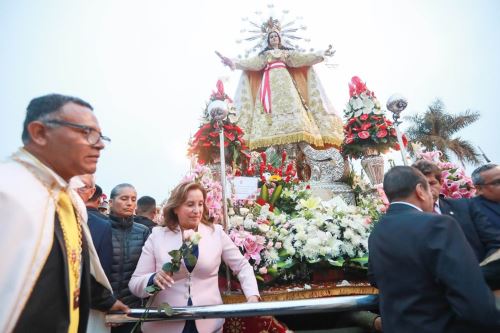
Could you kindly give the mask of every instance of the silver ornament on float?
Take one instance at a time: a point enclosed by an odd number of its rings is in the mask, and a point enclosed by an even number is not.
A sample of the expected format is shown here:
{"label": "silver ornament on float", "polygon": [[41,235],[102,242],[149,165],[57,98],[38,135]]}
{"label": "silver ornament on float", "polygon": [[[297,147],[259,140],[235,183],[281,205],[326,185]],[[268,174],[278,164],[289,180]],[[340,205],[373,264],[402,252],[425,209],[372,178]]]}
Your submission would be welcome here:
{"label": "silver ornament on float", "polygon": [[222,120],[226,118],[228,114],[228,106],[226,102],[221,100],[216,100],[211,102],[208,106],[208,112],[210,116],[213,120],[218,121]]}
{"label": "silver ornament on float", "polygon": [[393,113],[397,115],[398,115],[407,107],[408,103],[406,99],[406,98],[399,94],[392,94],[394,95],[390,96],[388,100],[386,105],[388,110]]}

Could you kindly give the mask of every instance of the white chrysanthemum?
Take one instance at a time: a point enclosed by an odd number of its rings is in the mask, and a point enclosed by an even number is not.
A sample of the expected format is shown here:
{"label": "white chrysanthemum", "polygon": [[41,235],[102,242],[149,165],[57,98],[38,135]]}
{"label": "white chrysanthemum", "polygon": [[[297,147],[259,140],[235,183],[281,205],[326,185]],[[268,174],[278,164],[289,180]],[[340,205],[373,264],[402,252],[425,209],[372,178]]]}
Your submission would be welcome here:
{"label": "white chrysanthemum", "polygon": [[354,231],[353,233],[352,229],[348,228],[344,231],[343,235],[345,240],[352,240],[352,239],[354,236]]}
{"label": "white chrysanthemum", "polygon": [[268,250],[267,257],[266,259],[269,264],[271,264],[275,263],[279,260],[279,256],[278,251],[274,248],[272,248]]}

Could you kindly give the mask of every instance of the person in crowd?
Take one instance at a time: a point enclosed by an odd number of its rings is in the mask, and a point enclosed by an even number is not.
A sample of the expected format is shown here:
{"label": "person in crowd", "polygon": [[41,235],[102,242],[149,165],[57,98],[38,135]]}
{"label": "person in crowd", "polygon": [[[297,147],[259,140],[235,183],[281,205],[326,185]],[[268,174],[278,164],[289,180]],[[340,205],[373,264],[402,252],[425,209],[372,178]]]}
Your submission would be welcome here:
{"label": "person in crowd", "polygon": [[101,264],[107,277],[109,278],[111,269],[112,257],[113,252],[111,223],[107,217],[98,211],[98,207],[102,193],[102,188],[95,184],[95,178],[93,174],[80,175],[83,186],[76,190],[84,202],[87,210],[88,218],[88,225],[92,238],[95,247]]}
{"label": "person in crowd", "polygon": [[500,313],[496,308],[494,295],[486,284],[480,270],[476,257],[457,222],[449,216],[433,213],[434,200],[425,176],[415,168],[406,166],[396,166],[389,170],[384,178],[383,188],[390,202],[390,206],[387,212],[375,226],[369,238],[369,277],[372,284],[379,289],[383,332],[433,332],[500,332]]}
{"label": "person in crowd", "polygon": [[500,229],[500,166],[492,163],[481,166],[472,172],[472,180],[477,191],[477,196],[473,199],[478,205],[483,213],[488,217],[490,221]]}
{"label": "person in crowd", "polygon": [[423,173],[429,183],[434,203],[434,212],[451,216],[458,222],[467,240],[473,249],[477,259],[480,262],[495,251],[500,248],[500,229],[491,223],[485,215],[481,211],[477,204],[473,200],[465,199],[449,199],[439,195],[442,187],[441,170],[435,163],[425,160],[420,160],[412,165]]}
{"label": "person in crowd", "polygon": [[103,136],[97,119],[90,104],[79,98],[57,94],[51,94],[32,99],[28,106],[22,133],[23,146],[6,161],[0,164],[0,212],[3,220],[0,245],[2,256],[0,263],[0,297],[2,304],[0,315],[0,332],[86,332],[90,307],[102,311],[113,310],[130,311],[127,307],[113,297],[109,283],[99,262],[86,222],[85,206],[79,196],[69,185],[70,179],[78,175],[95,172],[97,163],[107,137]]}
{"label": "person in crowd", "polygon": [[156,215],[156,203],[155,199],[149,196],[143,196],[137,200],[137,204],[136,215],[134,218],[134,222],[144,225],[151,230],[158,225],[154,222]]}
{"label": "person in crowd", "polygon": [[103,215],[108,216],[109,214],[109,203],[105,194],[103,192],[103,194],[100,199],[100,203],[98,207],[98,211]]}
{"label": "person in crowd", "polygon": [[[136,207],[137,192],[133,186],[126,183],[117,185],[113,188],[110,194],[110,212],[109,216],[112,228],[112,236],[113,256],[110,277],[109,279],[115,295],[119,299],[124,303],[130,307],[135,308],[142,306],[142,300],[131,293],[128,286],[129,281],[137,265],[144,244],[150,233],[149,229],[143,225],[134,222],[133,217]],[[130,333],[134,323],[111,328],[113,333]]]}
{"label": "person in crowd", "polygon": [[[146,286],[155,285],[161,288],[152,305],[153,307],[165,302],[173,306],[196,306],[222,304],[221,296],[218,284],[218,272],[222,259],[237,276],[248,302],[257,302],[259,298],[259,293],[255,276],[251,266],[221,227],[208,221],[208,210],[205,203],[206,199],[206,191],[200,183],[186,182],[180,184],[175,188],[163,209],[163,226],[154,228],[144,247],[138,264],[129,284],[130,289],[137,297],[148,297],[149,295],[145,290]],[[144,323],[142,327],[144,333],[158,332],[185,333],[197,332],[201,333],[214,332],[222,332],[223,319],[205,319],[207,320]],[[197,231],[201,237],[198,244],[194,246],[193,253],[198,259],[194,267],[187,262],[183,262],[179,271],[172,274],[166,273],[162,269],[163,264],[172,261],[169,252],[180,248],[185,238],[185,233]]]}

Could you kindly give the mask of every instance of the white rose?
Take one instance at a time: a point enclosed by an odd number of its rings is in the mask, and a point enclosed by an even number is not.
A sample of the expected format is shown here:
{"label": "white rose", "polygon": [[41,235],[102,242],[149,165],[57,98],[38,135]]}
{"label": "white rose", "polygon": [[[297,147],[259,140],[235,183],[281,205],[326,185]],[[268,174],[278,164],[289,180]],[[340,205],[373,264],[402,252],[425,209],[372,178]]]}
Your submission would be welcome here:
{"label": "white rose", "polygon": [[268,225],[264,223],[261,224],[260,225],[259,223],[258,228],[261,232],[266,233],[270,229],[269,225]]}

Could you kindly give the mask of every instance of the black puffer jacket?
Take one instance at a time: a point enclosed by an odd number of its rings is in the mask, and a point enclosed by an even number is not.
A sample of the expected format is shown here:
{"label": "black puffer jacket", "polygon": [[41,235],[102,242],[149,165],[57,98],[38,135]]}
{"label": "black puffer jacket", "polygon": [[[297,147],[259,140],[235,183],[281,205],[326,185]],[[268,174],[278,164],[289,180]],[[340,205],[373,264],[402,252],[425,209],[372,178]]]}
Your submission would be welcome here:
{"label": "black puffer jacket", "polygon": [[112,229],[113,257],[110,277],[110,281],[115,297],[123,302],[130,307],[141,307],[141,300],[135,296],[131,294],[128,285],[130,279],[135,269],[141,254],[143,246],[150,233],[149,229],[143,225],[133,222],[133,217],[127,218],[121,218],[110,214],[110,218]]}

